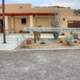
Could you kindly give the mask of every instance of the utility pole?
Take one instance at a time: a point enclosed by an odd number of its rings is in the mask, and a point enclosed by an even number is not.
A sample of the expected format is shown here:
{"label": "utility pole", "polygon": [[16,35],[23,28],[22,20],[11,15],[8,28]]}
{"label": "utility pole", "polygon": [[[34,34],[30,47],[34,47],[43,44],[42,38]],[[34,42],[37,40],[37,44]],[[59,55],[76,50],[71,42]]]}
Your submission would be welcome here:
{"label": "utility pole", "polygon": [[2,11],[3,23],[3,42],[5,45],[6,41],[6,37],[5,26],[5,0],[2,0]]}

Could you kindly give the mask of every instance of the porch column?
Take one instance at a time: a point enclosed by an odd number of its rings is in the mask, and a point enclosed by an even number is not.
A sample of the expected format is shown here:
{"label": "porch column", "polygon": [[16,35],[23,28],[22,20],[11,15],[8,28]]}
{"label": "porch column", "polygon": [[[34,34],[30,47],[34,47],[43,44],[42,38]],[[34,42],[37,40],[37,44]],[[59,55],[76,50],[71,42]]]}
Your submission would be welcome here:
{"label": "porch column", "polygon": [[9,31],[9,25],[8,20],[8,16],[5,16],[5,32],[8,33]]}
{"label": "porch column", "polygon": [[35,15],[34,20],[35,21],[34,24],[36,28],[37,26],[37,15]]}
{"label": "porch column", "polygon": [[50,16],[52,15],[48,16],[49,20],[49,27],[52,27],[52,16]]}
{"label": "porch column", "polygon": [[31,19],[29,19],[30,25],[30,27],[33,27],[34,26],[33,21],[33,16],[32,15],[28,17]]}
{"label": "porch column", "polygon": [[12,16],[11,19],[11,32],[14,32],[14,21]]}

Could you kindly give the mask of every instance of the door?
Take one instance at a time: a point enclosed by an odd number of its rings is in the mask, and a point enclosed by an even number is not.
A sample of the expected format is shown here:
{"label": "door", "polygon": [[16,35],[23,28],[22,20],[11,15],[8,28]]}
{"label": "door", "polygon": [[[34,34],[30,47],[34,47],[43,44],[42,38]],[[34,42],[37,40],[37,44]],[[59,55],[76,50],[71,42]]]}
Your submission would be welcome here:
{"label": "door", "polygon": [[4,32],[3,31],[3,21],[4,20],[0,19],[0,33]]}
{"label": "door", "polygon": [[80,21],[69,21],[68,23],[68,27],[71,28],[80,28]]}

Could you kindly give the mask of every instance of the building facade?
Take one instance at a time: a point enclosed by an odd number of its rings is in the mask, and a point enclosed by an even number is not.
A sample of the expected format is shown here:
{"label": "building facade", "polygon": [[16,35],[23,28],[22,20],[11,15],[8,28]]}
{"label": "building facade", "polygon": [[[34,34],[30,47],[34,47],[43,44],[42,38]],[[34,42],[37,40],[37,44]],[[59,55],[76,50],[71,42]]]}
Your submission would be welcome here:
{"label": "building facade", "polygon": [[[73,10],[71,8],[67,8],[56,6],[39,7],[34,7],[30,4],[6,4],[5,7],[5,31],[8,32],[20,32],[26,30],[30,27],[30,28],[35,27],[57,27],[62,28],[73,27],[77,27],[75,26],[73,25],[78,24],[77,26],[79,29],[80,27],[80,16],[75,16]],[[2,5],[0,5],[0,32],[3,32],[3,26],[2,11]]]}

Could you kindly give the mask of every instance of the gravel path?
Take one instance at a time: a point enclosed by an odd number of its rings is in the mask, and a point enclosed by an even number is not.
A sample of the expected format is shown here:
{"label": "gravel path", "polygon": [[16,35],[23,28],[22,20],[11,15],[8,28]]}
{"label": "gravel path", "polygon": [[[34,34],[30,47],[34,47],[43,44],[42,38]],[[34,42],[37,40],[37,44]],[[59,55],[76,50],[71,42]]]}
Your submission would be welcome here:
{"label": "gravel path", "polygon": [[80,80],[80,51],[79,49],[69,50],[71,49],[67,50],[69,49],[65,49],[63,50],[30,50],[32,51],[28,50],[23,50],[7,51],[0,51],[0,80]]}

